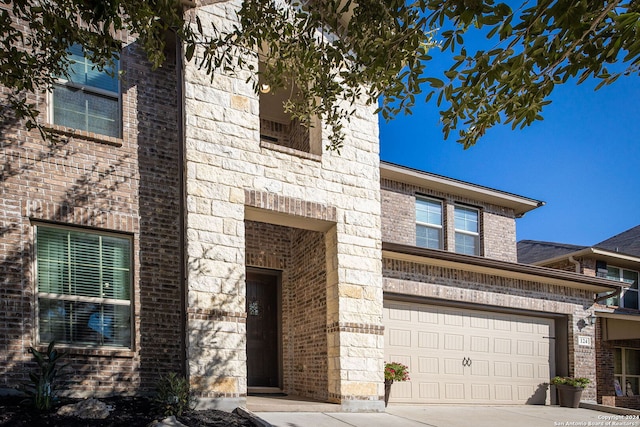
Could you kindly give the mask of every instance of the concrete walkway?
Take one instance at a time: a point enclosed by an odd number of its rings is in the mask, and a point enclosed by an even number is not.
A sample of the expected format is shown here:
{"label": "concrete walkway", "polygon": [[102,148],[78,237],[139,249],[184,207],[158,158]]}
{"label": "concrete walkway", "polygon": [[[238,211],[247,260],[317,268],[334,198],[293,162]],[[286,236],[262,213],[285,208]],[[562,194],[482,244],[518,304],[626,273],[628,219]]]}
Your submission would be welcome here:
{"label": "concrete walkway", "polygon": [[466,406],[444,405],[405,405],[395,404],[388,407],[386,413],[303,412],[254,412],[255,415],[265,422],[265,426],[284,427],[410,427],[426,426],[437,427],[536,427],[579,426],[626,427],[640,427],[640,420],[637,415],[620,415],[589,409],[562,408],[557,406],[536,406],[532,405],[512,406]]}

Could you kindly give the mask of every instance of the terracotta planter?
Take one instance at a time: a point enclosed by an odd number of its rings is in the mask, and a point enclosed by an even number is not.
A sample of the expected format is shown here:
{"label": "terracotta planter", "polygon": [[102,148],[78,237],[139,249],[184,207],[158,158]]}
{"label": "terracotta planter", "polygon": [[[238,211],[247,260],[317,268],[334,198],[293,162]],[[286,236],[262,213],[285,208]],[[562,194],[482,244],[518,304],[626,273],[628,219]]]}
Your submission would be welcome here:
{"label": "terracotta planter", "polygon": [[393,380],[385,380],[385,407],[387,407],[390,395],[391,389],[391,385],[393,384]]}
{"label": "terracotta planter", "polygon": [[558,399],[560,407],[577,408],[578,409],[583,389],[584,388],[567,385],[560,384],[556,386],[558,393]]}

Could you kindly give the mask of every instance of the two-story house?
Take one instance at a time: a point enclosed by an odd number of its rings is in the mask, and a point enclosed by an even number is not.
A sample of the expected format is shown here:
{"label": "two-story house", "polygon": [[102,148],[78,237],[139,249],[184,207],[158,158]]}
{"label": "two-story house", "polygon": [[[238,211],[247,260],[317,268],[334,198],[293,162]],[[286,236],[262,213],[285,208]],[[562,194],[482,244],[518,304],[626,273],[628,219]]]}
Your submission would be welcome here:
{"label": "two-story house", "polygon": [[518,258],[520,262],[583,274],[592,277],[603,277],[622,284],[617,292],[600,294],[596,301],[593,321],[596,327],[597,398],[599,402],[607,405],[640,408],[640,319],[638,283],[640,268],[640,227],[639,225],[592,246],[582,246],[529,240],[518,242]]}
{"label": "two-story house", "polygon": [[[554,374],[596,375],[595,329],[587,321],[593,315],[594,296],[618,288],[609,279],[516,263],[515,219],[541,204],[537,200],[381,162],[375,106],[357,105],[357,113],[345,129],[346,142],[340,154],[326,150],[327,130],[318,119],[310,129],[302,128],[281,110],[275,95],[255,93],[245,74],[208,76],[193,62],[185,62],[179,45],[174,46],[173,59],[156,71],[151,69],[132,35],[123,35],[125,47],[113,73],[98,73],[78,46],[71,49],[74,67],[71,80],[59,80],[49,93],[32,94],[44,123],[62,137],[57,144],[47,144],[37,131],[27,132],[17,121],[2,129],[2,225],[0,301],[0,389],[10,390],[27,380],[33,366],[28,347],[44,348],[51,340],[68,353],[64,392],[72,395],[151,394],[158,376],[175,371],[187,376],[202,404],[227,409],[245,404],[248,393],[280,392],[340,404],[345,411],[383,411],[383,361],[402,361],[410,366],[412,381],[395,386],[392,399],[405,402],[550,403],[546,384]],[[235,1],[192,7],[185,12],[192,21],[197,14],[205,29],[233,24]]]}

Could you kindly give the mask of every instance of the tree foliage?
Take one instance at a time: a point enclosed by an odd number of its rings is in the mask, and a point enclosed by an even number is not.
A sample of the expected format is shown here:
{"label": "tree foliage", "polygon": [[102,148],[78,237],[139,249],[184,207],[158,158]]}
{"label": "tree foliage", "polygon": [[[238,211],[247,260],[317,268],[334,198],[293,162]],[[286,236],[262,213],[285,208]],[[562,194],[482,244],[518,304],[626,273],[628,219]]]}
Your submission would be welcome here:
{"label": "tree foliage", "polygon": [[[238,24],[230,28],[204,28],[200,19],[186,19],[178,0],[0,0],[0,36],[5,40],[0,55],[0,83],[11,90],[8,107],[31,128],[37,123],[37,111],[25,94],[50,88],[55,76],[64,76],[68,60],[65,51],[73,44],[82,43],[94,63],[106,65],[122,46],[115,34],[122,29],[138,35],[140,44],[155,67],[163,64],[166,32],[173,32],[184,42],[185,56],[213,76],[216,72],[253,71],[253,85],[258,90],[258,77],[277,91],[293,83],[296,88],[285,108],[306,124],[312,116],[320,116],[332,127],[331,148],[339,149],[344,140],[343,125],[355,112],[355,100],[359,98],[370,104],[378,102],[381,115],[388,120],[401,113],[409,114],[422,93],[428,101],[436,94],[445,136],[458,129],[458,140],[466,147],[474,144],[490,127],[502,122],[522,127],[542,118],[541,113],[554,87],[575,77],[580,82],[593,77],[608,85],[623,74],[637,74],[640,70],[640,2],[636,0],[524,0],[518,7],[489,0],[372,0],[356,2],[351,0],[265,1],[244,0],[238,12]],[[444,29],[437,35],[444,52],[452,52],[454,63],[442,77],[428,72],[429,51],[435,47],[433,29]],[[479,51],[469,50],[465,41],[470,29],[487,37],[492,48]],[[258,50],[263,67],[257,70],[251,58]]]}

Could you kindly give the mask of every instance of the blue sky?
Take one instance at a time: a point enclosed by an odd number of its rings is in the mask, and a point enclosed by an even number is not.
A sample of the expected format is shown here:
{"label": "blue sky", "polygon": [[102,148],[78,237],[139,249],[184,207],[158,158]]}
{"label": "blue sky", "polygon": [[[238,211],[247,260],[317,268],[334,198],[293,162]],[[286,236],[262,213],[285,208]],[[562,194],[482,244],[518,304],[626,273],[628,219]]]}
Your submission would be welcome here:
{"label": "blue sky", "polygon": [[570,83],[555,87],[551,103],[543,112],[544,120],[522,130],[511,130],[510,125],[492,129],[472,148],[465,150],[456,142],[454,133],[445,141],[438,121],[438,109],[434,102],[416,107],[412,116],[400,116],[387,123],[380,117],[381,156],[383,160],[544,201],[546,205],[528,213],[516,223],[518,240],[527,239],[591,245],[640,224],[640,85],[637,77],[628,77],[594,92],[595,82],[586,82],[581,85]]}

